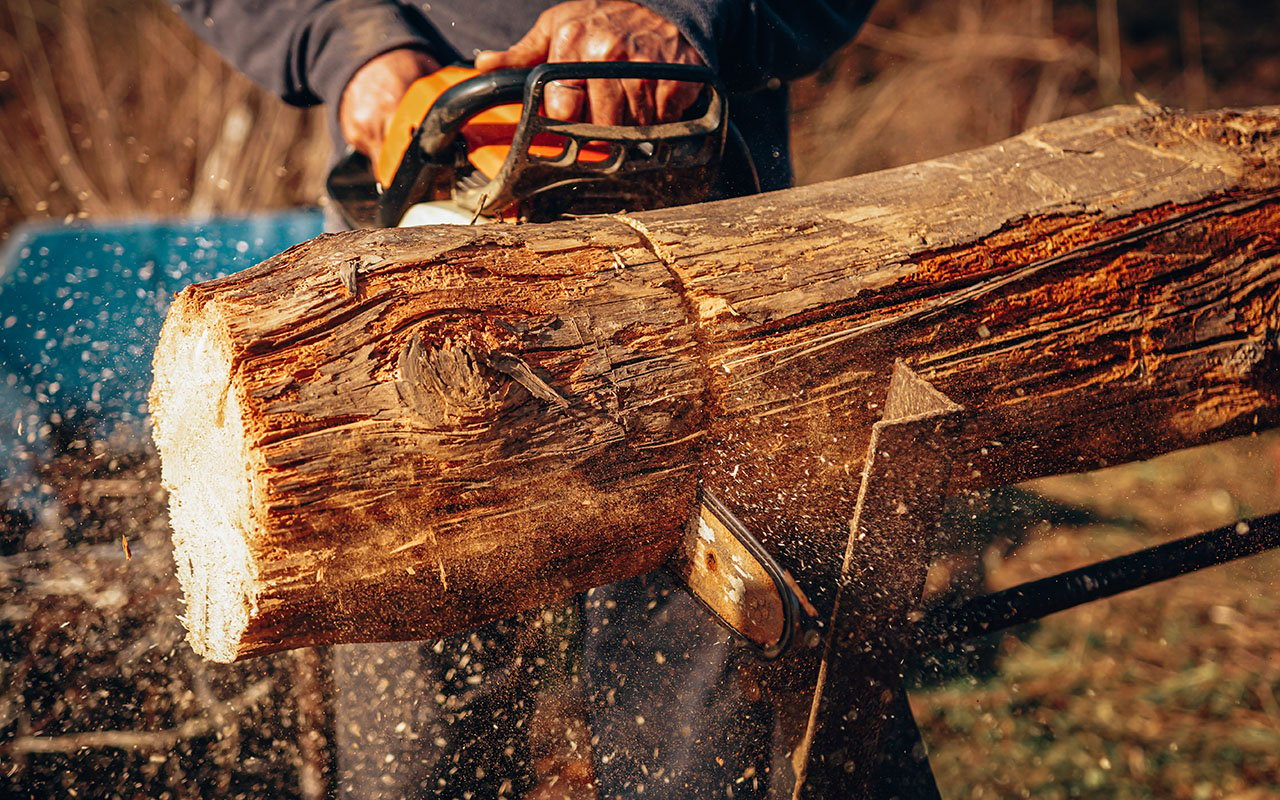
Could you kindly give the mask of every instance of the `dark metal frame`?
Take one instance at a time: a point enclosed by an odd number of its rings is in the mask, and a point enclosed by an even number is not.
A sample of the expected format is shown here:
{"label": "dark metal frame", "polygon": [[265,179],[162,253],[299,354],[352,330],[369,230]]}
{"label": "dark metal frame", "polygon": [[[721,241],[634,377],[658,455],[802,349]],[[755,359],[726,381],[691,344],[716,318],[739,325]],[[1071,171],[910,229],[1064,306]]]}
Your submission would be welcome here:
{"label": "dark metal frame", "polygon": [[[932,534],[938,523],[964,411],[900,362],[895,368],[883,419],[874,426],[845,558],[824,576],[809,576],[809,581],[828,580],[839,588],[833,606],[823,609],[825,636],[821,652],[792,652],[760,670],[775,699],[775,713],[785,718],[788,704],[808,698],[810,711],[804,730],[792,725],[794,780],[774,774],[772,796],[791,798],[868,798],[872,800],[937,800],[940,796],[921,737],[908,705],[904,677],[908,660],[1097,600],[1280,547],[1280,513],[1241,522],[972,599],[959,607],[939,609],[912,624],[905,604],[921,596]],[[821,661],[815,680],[806,681],[806,662]],[[878,565],[871,577],[859,575],[867,563]],[[886,724],[865,723],[869,716],[886,720]]]}

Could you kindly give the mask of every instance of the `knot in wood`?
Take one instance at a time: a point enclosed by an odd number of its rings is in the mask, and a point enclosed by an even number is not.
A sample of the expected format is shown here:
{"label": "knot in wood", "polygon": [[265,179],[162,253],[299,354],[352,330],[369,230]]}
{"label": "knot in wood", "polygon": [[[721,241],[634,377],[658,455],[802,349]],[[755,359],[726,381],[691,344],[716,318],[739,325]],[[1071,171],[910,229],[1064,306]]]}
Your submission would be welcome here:
{"label": "knot in wood", "polygon": [[424,344],[420,337],[414,336],[403,349],[398,360],[399,377],[396,383],[397,392],[404,403],[416,412],[427,427],[437,429],[488,420],[528,398],[527,390],[488,365],[489,356],[483,349],[470,342],[448,338],[437,344]]}

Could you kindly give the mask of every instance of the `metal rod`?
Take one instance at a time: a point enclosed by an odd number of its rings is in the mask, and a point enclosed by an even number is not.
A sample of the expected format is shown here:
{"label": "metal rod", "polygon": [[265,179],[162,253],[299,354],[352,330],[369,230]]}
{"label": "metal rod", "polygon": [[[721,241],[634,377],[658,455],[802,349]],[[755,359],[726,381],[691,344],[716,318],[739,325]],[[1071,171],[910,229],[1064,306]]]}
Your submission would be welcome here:
{"label": "metal rod", "polygon": [[916,625],[911,639],[915,652],[924,652],[958,644],[968,639],[999,631],[1081,605],[1182,575],[1280,547],[1280,513],[1236,523],[1203,533],[975,598],[958,607],[935,611]]}

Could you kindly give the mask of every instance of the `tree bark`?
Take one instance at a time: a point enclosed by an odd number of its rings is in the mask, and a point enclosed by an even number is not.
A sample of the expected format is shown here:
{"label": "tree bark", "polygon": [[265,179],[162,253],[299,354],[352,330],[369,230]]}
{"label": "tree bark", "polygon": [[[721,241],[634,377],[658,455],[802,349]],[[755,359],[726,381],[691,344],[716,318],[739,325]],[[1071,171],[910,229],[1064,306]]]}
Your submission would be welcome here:
{"label": "tree bark", "polygon": [[[541,225],[378,230],[319,237],[243,273],[185,289],[171,308],[157,353],[152,402],[193,646],[222,661],[308,644],[433,637],[654,568],[666,560],[695,511],[699,481],[713,486],[768,546],[785,555],[798,576],[828,574],[844,557],[866,447],[898,358],[967,411],[955,484],[990,485],[1140,458],[1276,423],[1276,322],[1280,290],[1280,108],[1188,115],[1155,108],[1119,107],[1047,125],[991,147],[879,173],[756,197],[629,215]],[[831,603],[816,584],[810,598],[821,610]]]}

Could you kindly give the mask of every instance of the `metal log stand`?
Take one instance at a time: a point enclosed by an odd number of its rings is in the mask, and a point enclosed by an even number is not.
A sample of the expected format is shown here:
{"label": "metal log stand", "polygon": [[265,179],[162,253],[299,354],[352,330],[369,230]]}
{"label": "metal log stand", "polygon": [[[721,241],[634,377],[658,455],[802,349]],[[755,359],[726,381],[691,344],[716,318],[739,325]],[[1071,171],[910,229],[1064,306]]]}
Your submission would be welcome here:
{"label": "metal log stand", "polygon": [[[773,703],[781,740],[789,745],[784,767],[771,777],[774,798],[868,798],[872,800],[935,800],[940,797],[904,687],[904,665],[910,657],[958,647],[966,642],[1093,601],[1280,547],[1280,514],[1245,521],[997,592],[922,617],[915,606],[921,594],[965,412],[902,362],[895,365],[882,420],[874,424],[855,511],[843,556],[825,562],[839,567],[826,573],[790,569],[786,556],[769,553],[742,527],[714,540],[693,530],[676,570],[717,615],[745,636],[761,658],[753,674]],[[782,570],[782,579],[760,577],[750,609],[741,609],[741,616],[785,619],[788,630],[771,629],[773,638],[758,639],[759,629],[732,623],[733,612],[716,607],[706,577],[687,565],[705,559],[708,546],[722,559],[740,563],[753,557],[768,563],[768,572]],[[820,612],[807,598],[823,594],[824,583],[837,588],[830,606]]]}

